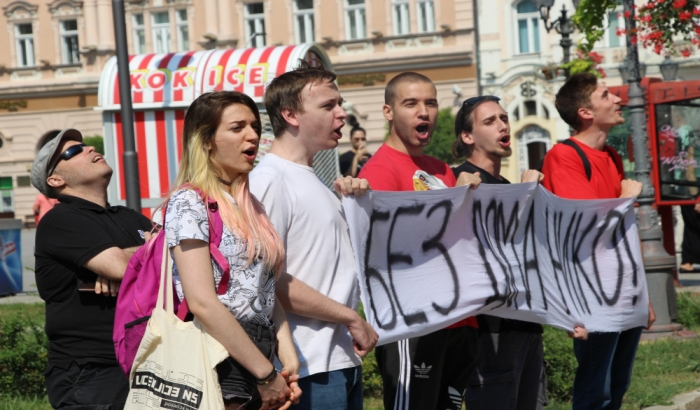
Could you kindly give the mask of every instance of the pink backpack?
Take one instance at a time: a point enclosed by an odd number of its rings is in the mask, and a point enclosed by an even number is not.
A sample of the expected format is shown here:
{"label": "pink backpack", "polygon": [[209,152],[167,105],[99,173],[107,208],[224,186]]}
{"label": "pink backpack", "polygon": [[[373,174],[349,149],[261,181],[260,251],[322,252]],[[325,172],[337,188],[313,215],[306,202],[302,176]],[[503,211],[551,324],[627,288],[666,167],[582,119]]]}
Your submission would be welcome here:
{"label": "pink backpack", "polygon": [[[148,242],[139,248],[131,258],[120,286],[115,312],[113,339],[117,361],[129,378],[134,359],[146,329],[147,322],[156,303],[160,282],[162,260],[166,237],[166,233],[164,227]],[[211,256],[223,270],[223,274],[217,290],[217,295],[225,294],[229,283],[230,269],[227,260],[218,249],[223,231],[223,222],[218,211],[217,201],[209,200],[207,206],[209,221],[209,246]],[[184,321],[189,311],[185,299],[180,303],[177,293],[173,292],[175,310],[179,318]],[[201,191],[195,190],[198,194],[202,197]]]}

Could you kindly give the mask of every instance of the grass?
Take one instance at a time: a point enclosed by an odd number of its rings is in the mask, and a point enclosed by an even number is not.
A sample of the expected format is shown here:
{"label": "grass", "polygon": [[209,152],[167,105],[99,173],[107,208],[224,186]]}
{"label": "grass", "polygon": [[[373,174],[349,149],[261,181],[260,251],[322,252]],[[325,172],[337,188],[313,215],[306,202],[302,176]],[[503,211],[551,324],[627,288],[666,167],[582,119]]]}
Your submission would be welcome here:
{"label": "grass", "polygon": [[5,318],[18,315],[24,317],[34,323],[42,324],[45,323],[45,303],[27,304],[17,303],[15,304],[4,304],[0,305],[0,322]]}
{"label": "grass", "polygon": [[0,400],[0,410],[51,410],[52,408],[48,401],[45,397],[40,399],[18,398],[6,398],[2,397]]}

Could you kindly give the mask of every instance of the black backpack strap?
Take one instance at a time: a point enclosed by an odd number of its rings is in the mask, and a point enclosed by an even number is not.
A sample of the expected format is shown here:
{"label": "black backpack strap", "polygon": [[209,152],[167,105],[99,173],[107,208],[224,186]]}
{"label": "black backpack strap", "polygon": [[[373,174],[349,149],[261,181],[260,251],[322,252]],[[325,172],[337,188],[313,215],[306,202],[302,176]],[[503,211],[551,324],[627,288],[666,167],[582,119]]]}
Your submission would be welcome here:
{"label": "black backpack strap", "polygon": [[[581,159],[583,164],[586,176],[589,182],[591,178],[591,166],[589,161],[586,155],[580,147],[574,142],[569,139],[560,142],[563,144],[574,148]],[[609,151],[607,152],[612,156]]]}
{"label": "black backpack strap", "polygon": [[616,159],[612,151],[611,152],[611,147],[607,145],[604,145],[604,148],[603,148],[608,154],[611,158],[618,172],[619,173],[624,175],[624,171],[620,169],[620,166],[616,160]]}

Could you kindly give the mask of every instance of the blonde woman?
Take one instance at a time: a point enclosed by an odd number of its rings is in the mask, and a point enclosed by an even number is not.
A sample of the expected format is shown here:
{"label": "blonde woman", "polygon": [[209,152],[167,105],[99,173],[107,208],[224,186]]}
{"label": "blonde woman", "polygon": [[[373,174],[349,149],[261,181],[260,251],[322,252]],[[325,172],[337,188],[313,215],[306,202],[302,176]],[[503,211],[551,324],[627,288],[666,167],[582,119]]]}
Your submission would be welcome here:
{"label": "blonde woman", "polygon": [[[297,402],[301,393],[296,383],[299,364],[284,311],[275,301],[275,281],[284,261],[284,248],[261,205],[248,190],[248,174],[252,169],[258,147],[261,125],[258,109],[250,97],[236,92],[212,92],[201,96],[192,103],[185,117],[183,133],[183,155],[179,168],[175,188],[167,202],[165,225],[168,243],[174,260],[173,275],[179,298],[185,297],[191,312],[208,332],[226,348],[231,356],[217,367],[226,410],[288,408],[293,402]],[[219,249],[230,265],[230,279],[225,295],[217,295],[216,290],[222,275],[222,269],[210,255],[207,200],[215,200],[224,225]],[[273,363],[275,351],[284,368],[279,374],[275,369]]]}

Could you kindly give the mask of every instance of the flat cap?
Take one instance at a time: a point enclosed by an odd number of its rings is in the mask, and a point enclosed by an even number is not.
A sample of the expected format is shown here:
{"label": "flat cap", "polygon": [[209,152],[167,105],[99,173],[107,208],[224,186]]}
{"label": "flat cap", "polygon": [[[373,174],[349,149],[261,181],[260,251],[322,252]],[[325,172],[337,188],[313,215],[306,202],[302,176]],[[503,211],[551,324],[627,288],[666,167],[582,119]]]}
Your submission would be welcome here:
{"label": "flat cap", "polygon": [[46,143],[41,149],[34,160],[30,174],[30,178],[31,184],[43,194],[48,197],[52,197],[52,191],[47,182],[48,172],[51,170],[56,152],[64,140],[73,140],[78,142],[82,142],[83,138],[82,134],[76,129],[69,128],[61,131],[57,136]]}

